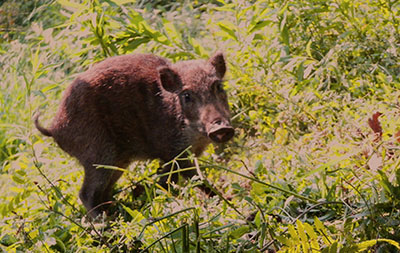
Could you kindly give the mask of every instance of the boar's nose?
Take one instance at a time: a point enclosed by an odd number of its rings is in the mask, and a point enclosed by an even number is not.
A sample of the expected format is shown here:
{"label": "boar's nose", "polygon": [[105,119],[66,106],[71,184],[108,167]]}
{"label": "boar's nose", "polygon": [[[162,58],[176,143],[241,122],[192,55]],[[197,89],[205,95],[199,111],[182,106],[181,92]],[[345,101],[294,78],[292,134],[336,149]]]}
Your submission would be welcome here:
{"label": "boar's nose", "polygon": [[228,141],[232,138],[234,134],[234,130],[232,126],[228,123],[223,122],[220,120],[216,120],[211,126],[211,127],[208,132],[208,135],[211,140],[217,143],[223,143]]}

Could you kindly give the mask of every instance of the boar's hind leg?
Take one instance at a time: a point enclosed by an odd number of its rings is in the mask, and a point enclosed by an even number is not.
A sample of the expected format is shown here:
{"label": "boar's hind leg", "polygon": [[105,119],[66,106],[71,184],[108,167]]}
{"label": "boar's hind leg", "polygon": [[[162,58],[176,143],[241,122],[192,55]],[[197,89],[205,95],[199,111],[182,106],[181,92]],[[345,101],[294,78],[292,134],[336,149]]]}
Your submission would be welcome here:
{"label": "boar's hind leg", "polygon": [[113,169],[97,168],[92,163],[88,163],[84,165],[85,169],[85,175],[83,184],[79,194],[80,198],[87,210],[88,214],[94,218],[100,214],[105,211],[108,206],[107,202],[111,200],[112,194],[112,188],[115,183],[122,174],[122,171],[114,170]]}

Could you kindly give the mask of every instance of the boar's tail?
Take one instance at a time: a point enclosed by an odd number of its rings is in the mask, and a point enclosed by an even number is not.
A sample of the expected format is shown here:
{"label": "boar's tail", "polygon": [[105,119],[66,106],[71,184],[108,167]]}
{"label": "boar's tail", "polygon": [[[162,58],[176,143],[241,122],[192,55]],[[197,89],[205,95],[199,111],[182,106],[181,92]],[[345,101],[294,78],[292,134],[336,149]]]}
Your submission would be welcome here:
{"label": "boar's tail", "polygon": [[48,136],[52,136],[52,134],[50,130],[43,127],[39,122],[39,118],[40,114],[38,112],[34,117],[34,122],[36,127],[43,135]]}

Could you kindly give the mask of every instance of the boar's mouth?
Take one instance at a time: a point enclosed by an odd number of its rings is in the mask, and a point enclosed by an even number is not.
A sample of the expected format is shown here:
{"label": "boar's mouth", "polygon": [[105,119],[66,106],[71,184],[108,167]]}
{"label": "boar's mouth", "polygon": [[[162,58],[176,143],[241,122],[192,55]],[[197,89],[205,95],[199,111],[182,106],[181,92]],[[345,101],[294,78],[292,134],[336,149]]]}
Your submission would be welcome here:
{"label": "boar's mouth", "polygon": [[228,124],[213,124],[209,130],[208,133],[208,137],[213,141],[217,143],[223,143],[228,141],[232,138],[234,134],[234,130],[233,127]]}

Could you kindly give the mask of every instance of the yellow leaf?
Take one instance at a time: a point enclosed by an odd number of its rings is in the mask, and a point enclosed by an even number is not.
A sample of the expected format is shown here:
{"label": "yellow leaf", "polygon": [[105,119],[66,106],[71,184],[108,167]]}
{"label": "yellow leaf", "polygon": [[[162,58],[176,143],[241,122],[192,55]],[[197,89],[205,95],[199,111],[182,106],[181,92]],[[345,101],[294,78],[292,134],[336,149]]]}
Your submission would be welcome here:
{"label": "yellow leaf", "polygon": [[318,251],[319,253],[320,248],[318,242],[318,237],[313,228],[310,224],[306,223],[304,223],[304,228],[308,235],[310,239],[310,243],[311,245],[312,251]]}
{"label": "yellow leaf", "polygon": [[137,1],[135,0],[111,0],[118,5],[122,5],[128,3],[134,3]]}
{"label": "yellow leaf", "polygon": [[311,48],[312,40],[310,39],[306,46],[306,52],[308,56],[312,58]]}
{"label": "yellow leaf", "polygon": [[301,243],[303,248],[303,252],[309,252],[310,248],[308,244],[307,234],[306,236],[305,231],[303,224],[300,220],[298,220],[296,221],[297,229],[298,233],[301,240]]}
{"label": "yellow leaf", "polygon": [[358,244],[357,245],[359,251],[363,251],[368,249],[368,248],[373,246],[379,242],[384,242],[388,243],[392,245],[398,249],[400,250],[400,244],[397,242],[393,240],[387,239],[377,239],[373,240],[369,240],[362,242]]}
{"label": "yellow leaf", "polygon": [[276,129],[275,136],[275,143],[279,144],[281,145],[285,143],[287,139],[288,131],[285,129],[280,127]]}

